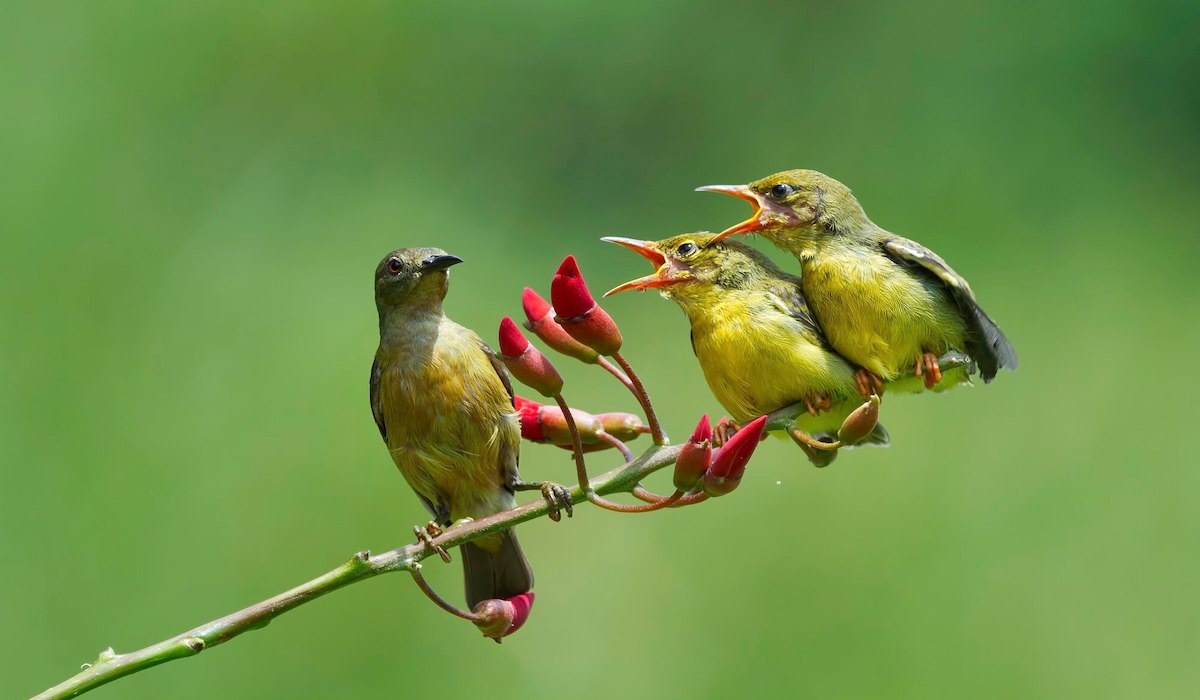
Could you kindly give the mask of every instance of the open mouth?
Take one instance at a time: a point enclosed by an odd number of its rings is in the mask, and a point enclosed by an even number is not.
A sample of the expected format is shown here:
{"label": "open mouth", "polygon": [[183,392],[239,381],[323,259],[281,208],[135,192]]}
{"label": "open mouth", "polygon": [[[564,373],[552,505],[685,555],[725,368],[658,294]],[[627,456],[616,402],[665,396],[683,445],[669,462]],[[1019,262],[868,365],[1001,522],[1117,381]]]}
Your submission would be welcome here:
{"label": "open mouth", "polygon": [[762,230],[767,224],[764,209],[771,203],[764,200],[761,196],[746,185],[710,185],[696,188],[696,191],[717,192],[733,196],[751,203],[754,208],[752,215],[747,219],[724,230],[713,238],[710,244],[732,235],[744,233],[754,233]]}
{"label": "open mouth", "polygon": [[616,287],[605,293],[605,297],[627,290],[641,290],[666,286],[680,281],[684,278],[672,265],[654,242],[620,237],[605,237],[601,240],[619,245],[637,253],[650,262],[655,269],[653,274],[632,280]]}

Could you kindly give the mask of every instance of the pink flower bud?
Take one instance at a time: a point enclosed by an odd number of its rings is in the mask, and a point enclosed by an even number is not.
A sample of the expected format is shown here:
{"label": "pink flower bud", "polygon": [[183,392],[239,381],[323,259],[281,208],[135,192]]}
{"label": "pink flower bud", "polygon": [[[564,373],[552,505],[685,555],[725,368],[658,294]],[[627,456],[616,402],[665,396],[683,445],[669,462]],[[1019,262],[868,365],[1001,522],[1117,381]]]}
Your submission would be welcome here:
{"label": "pink flower bud", "polygon": [[473,620],[474,624],[480,629],[485,637],[498,640],[517,631],[528,619],[535,598],[535,594],[531,591],[504,600],[494,599],[485,600],[476,605],[473,611],[481,619]]}
{"label": "pink flower bud", "polygon": [[522,383],[549,397],[559,395],[563,386],[563,380],[555,368],[544,355],[530,344],[510,317],[504,317],[499,327],[500,351],[500,358],[513,376]]}
{"label": "pink flower bud", "polygon": [[597,362],[599,355],[596,351],[572,338],[554,318],[554,310],[543,298],[530,288],[525,288],[522,297],[523,306],[527,317],[525,328],[531,331],[551,348],[560,353],[580,360],[586,363],[593,364]]}
{"label": "pink flower bud", "polygon": [[766,416],[760,416],[735,434],[717,451],[704,477],[704,491],[711,497],[721,496],[732,492],[740,483],[746,467],[760,440],[767,420]]}
{"label": "pink flower bud", "polygon": [[609,412],[594,415],[600,421],[605,431],[620,440],[627,441],[635,439],[640,435],[649,432],[649,428],[643,424],[641,418],[634,414],[619,412]]}
{"label": "pink flower bud", "polygon": [[872,394],[870,398],[846,417],[838,431],[838,438],[844,445],[853,445],[869,435],[877,425],[880,409],[880,398],[876,395]]}
{"label": "pink flower bud", "polygon": [[618,352],[622,344],[620,332],[612,318],[595,302],[586,285],[573,256],[568,256],[560,266],[552,281],[551,294],[557,321],[572,338],[602,355],[612,355]]}
{"label": "pink flower bud", "polygon": [[675,464],[673,482],[677,489],[684,492],[690,491],[705,475],[710,465],[712,450],[711,444],[712,432],[708,415],[704,414],[696,429],[687,443],[682,447]]}
{"label": "pink flower bud", "polygon": [[[541,427],[548,441],[558,445],[571,445],[570,432],[561,408],[547,405],[542,407],[539,416]],[[601,442],[599,435],[603,432],[603,427],[600,422],[595,416],[576,409],[570,409],[580,435],[581,443],[588,444]]]}

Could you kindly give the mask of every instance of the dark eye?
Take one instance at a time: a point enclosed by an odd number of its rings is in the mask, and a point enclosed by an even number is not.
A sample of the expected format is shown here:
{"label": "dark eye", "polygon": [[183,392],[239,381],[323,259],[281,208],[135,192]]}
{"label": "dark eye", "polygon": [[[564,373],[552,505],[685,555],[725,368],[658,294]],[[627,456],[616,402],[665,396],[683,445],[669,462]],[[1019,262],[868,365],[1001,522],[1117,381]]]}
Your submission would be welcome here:
{"label": "dark eye", "polygon": [[784,183],[780,183],[771,187],[769,191],[769,196],[773,199],[779,201],[785,199],[793,193],[794,189],[791,185]]}
{"label": "dark eye", "polygon": [[682,256],[687,256],[692,254],[698,250],[697,245],[689,241],[679,245],[678,250],[678,254]]}
{"label": "dark eye", "polygon": [[397,258],[392,258],[388,260],[387,267],[389,271],[393,274],[398,274],[402,271],[403,267],[403,263]]}

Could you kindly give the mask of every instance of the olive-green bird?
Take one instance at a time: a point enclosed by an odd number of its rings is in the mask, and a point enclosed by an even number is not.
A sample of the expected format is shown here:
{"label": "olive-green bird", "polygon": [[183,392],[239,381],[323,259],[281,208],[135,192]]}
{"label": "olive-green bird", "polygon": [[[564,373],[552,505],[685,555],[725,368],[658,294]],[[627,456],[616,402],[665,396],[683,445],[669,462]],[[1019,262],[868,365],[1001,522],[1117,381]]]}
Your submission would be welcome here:
{"label": "olive-green bird", "polygon": [[751,218],[720,233],[716,241],[737,233],[760,233],[777,246],[795,255],[801,263],[803,291],[833,348],[861,368],[856,377],[860,393],[865,395],[910,367],[931,389],[942,379],[937,357],[952,349],[967,353],[977,364],[984,382],[990,382],[1001,368],[1016,369],[1018,356],[1009,341],[978,303],[967,281],[931,250],[911,240],[893,234],[872,223],[848,187],[827,175],[811,170],[789,170],[740,186],[717,185],[698,188],[732,195],[750,201],[756,208]]}
{"label": "olive-green bird", "polygon": [[[473,332],[449,319],[443,312],[450,266],[460,263],[461,259],[436,248],[405,248],[386,255],[375,271],[375,298],[380,322],[380,341],[370,375],[370,402],[376,423],[398,469],[439,525],[448,526],[459,519],[483,517],[515,506],[514,490],[525,487],[518,474],[520,432],[508,373],[486,344]],[[534,576],[512,530],[462,545],[467,604],[472,608],[482,600],[511,597],[532,590]]]}
{"label": "olive-green bird", "polygon": [[[602,239],[629,248],[650,261],[657,271],[614,288],[608,295],[631,289],[656,289],[681,307],[690,321],[692,346],[712,393],[735,421],[743,424],[757,417],[797,403],[805,403],[810,411],[796,418],[796,426],[815,439],[832,442],[845,418],[860,404],[852,366],[830,348],[804,297],[800,278],[783,272],[759,251],[733,240],[719,241],[713,233],[687,233],[655,242],[613,237]],[[815,465],[825,466],[835,454],[814,449],[797,439]],[[859,444],[888,445],[889,436],[881,424]],[[891,390],[920,391],[920,383],[912,380],[888,385]],[[948,381],[965,381],[964,367],[948,372]]]}

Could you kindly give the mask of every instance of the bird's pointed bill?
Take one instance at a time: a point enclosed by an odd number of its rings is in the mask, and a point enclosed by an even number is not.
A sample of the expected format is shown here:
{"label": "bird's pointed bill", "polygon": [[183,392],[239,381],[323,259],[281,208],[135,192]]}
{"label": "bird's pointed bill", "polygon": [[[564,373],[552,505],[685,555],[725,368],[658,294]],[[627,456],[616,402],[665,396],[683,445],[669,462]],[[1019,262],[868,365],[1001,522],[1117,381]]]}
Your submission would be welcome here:
{"label": "bird's pointed bill", "polygon": [[429,256],[422,261],[421,268],[426,271],[430,271],[443,270],[452,266],[464,262],[461,258],[448,254],[437,254]]}
{"label": "bird's pointed bill", "polygon": [[764,214],[764,209],[767,202],[747,185],[709,185],[696,188],[696,191],[722,193],[742,199],[750,203],[755,207],[752,215],[744,221],[728,228],[719,233],[712,241],[713,243],[729,236],[744,233],[754,233],[765,227]]}
{"label": "bird's pointed bill", "polygon": [[640,290],[665,286],[679,280],[674,279],[673,271],[665,256],[658,248],[656,242],[619,237],[603,237],[604,241],[616,244],[636,252],[650,262],[656,269],[655,273],[627,282],[612,289],[605,293],[605,297],[624,291],[635,289]]}

